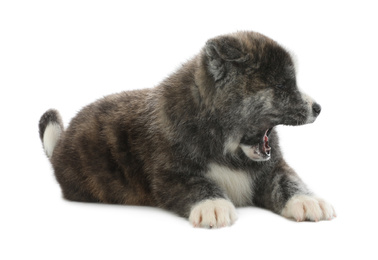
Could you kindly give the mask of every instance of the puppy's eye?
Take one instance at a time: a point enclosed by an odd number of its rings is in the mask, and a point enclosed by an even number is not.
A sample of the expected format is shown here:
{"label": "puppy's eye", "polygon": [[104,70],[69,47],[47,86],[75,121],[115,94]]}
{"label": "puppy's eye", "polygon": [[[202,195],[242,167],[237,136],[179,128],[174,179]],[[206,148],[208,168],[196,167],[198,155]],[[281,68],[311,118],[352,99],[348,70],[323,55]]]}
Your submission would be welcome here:
{"label": "puppy's eye", "polygon": [[285,85],[283,84],[278,84],[277,83],[276,88],[280,89],[284,89],[285,87]]}

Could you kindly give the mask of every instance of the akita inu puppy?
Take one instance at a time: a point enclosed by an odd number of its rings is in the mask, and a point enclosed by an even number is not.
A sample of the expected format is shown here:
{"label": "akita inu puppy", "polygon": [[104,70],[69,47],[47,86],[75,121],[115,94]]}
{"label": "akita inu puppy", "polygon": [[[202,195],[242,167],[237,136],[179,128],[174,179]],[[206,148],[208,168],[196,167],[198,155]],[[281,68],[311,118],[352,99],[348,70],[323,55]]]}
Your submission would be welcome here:
{"label": "akita inu puppy", "polygon": [[45,151],[51,162],[58,182],[66,199],[74,201],[156,206],[172,211],[183,217],[188,218],[192,225],[198,227],[221,227],[230,225],[238,218],[234,206],[259,206],[298,221],[315,221],[332,219],[335,215],[334,207],[313,194],[284,160],[281,153],[275,126],[280,125],[300,125],[314,122],[321,111],[321,106],[297,89],[295,66],[290,54],[273,40],[254,32],[239,32],[210,39],[198,54],[155,88],[123,92],[105,97],[83,108],[65,130],[57,110],[49,110],[42,117],[39,124],[40,135]]}

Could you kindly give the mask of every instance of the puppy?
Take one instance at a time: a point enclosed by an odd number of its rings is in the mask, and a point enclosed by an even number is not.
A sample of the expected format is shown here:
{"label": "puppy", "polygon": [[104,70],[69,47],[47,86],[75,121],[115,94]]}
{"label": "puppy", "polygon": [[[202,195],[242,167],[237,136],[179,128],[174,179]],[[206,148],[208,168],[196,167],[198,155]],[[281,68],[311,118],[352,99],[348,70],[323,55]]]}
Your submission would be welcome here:
{"label": "puppy", "polygon": [[124,92],[105,97],[83,108],[65,130],[59,114],[56,110],[48,110],[42,117],[39,124],[39,131],[45,152],[51,161],[56,178],[60,185],[65,199],[73,201],[155,206],[172,211],[185,218],[195,227],[217,228],[232,225],[237,218],[235,206],[258,206],[298,221],[315,221],[332,219],[335,215],[334,207],[313,194],[283,159],[275,126],[280,125],[301,125],[314,122],[321,111],[321,106],[297,89],[295,66],[289,53],[273,40],[254,32],[239,32],[233,34],[220,36],[209,40],[199,54],[189,61],[155,88]]}

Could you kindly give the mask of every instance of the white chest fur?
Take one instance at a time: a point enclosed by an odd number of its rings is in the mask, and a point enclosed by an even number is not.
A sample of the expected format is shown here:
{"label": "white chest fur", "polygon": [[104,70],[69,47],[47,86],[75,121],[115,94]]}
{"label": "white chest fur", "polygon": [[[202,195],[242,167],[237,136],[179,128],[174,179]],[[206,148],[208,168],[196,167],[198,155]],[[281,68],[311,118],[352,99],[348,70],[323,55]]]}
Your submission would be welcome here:
{"label": "white chest fur", "polygon": [[243,171],[236,170],[232,170],[226,167],[213,163],[209,164],[209,170],[206,176],[218,184],[221,189],[226,193],[229,199],[233,202],[235,206],[246,206],[252,203],[253,190],[252,189],[252,179],[250,175]]}

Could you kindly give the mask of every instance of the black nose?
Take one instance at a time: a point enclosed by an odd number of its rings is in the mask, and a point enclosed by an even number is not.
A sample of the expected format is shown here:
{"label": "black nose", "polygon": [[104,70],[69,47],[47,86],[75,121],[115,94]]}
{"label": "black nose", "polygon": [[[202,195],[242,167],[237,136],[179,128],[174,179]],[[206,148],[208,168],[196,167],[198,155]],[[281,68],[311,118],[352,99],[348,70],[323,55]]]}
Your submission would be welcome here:
{"label": "black nose", "polygon": [[313,103],[312,107],[314,115],[314,116],[318,116],[320,114],[321,110],[321,106],[317,103]]}

